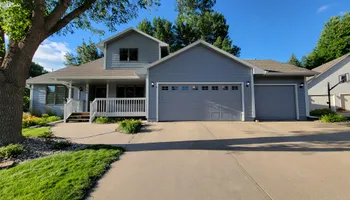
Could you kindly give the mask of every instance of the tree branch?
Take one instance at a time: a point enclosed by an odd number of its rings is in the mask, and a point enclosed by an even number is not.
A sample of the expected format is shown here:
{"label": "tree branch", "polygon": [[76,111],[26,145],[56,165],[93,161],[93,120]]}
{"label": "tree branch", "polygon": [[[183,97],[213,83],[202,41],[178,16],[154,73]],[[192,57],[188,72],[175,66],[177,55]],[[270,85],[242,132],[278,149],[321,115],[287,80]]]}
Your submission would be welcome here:
{"label": "tree branch", "polygon": [[45,24],[45,19],[44,21],[46,6],[45,0],[34,0],[34,11],[32,19],[32,26],[37,28],[40,27],[42,28]]}
{"label": "tree branch", "polygon": [[45,19],[45,23],[46,30],[50,30],[62,17],[64,15],[68,8],[71,3],[71,0],[59,0],[59,1],[56,6],[53,10]]}
{"label": "tree branch", "polygon": [[51,35],[57,32],[63,28],[74,19],[78,17],[91,7],[96,1],[97,0],[90,0],[88,1],[71,12],[64,17],[55,24],[49,31],[49,35]]}

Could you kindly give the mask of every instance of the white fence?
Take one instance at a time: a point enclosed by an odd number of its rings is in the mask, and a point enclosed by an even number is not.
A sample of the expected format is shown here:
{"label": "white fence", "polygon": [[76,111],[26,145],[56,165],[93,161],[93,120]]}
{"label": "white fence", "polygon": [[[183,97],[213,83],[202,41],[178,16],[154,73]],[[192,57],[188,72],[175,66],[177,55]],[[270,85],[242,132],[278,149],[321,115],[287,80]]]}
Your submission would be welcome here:
{"label": "white fence", "polygon": [[95,117],[101,116],[110,117],[142,117],[146,116],[146,99],[144,98],[96,98],[90,105],[90,122],[92,122],[93,121]]}

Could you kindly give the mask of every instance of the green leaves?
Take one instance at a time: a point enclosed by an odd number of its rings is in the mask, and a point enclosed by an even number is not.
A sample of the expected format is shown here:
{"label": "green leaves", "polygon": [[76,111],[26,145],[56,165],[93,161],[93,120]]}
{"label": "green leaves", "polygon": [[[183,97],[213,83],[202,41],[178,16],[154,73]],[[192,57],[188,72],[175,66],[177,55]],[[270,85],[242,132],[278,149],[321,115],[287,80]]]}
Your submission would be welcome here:
{"label": "green leaves", "polygon": [[78,46],[76,50],[77,50],[77,54],[67,53],[65,56],[65,65],[68,66],[72,65],[73,66],[78,66],[95,60],[99,58],[103,57],[102,53],[98,50],[94,43],[90,40],[89,39],[89,44],[86,44],[84,40],[82,43],[82,45]]}
{"label": "green leaves", "polygon": [[288,64],[295,65],[293,66],[303,67],[301,62],[297,59],[294,53],[293,53],[290,58],[288,62],[286,63]]}
{"label": "green leaves", "polygon": [[346,54],[350,52],[350,12],[343,14],[343,16],[339,16],[331,17],[329,21],[326,23],[319,39],[317,45],[309,55],[302,60],[306,68],[311,69],[319,66],[323,64]]}

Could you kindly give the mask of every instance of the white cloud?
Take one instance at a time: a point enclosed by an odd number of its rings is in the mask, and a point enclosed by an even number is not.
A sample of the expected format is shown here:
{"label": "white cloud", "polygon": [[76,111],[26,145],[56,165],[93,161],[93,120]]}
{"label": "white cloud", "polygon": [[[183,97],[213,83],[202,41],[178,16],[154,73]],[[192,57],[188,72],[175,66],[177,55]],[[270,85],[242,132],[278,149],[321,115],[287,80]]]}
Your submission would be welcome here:
{"label": "white cloud", "polygon": [[33,61],[43,66],[46,70],[50,71],[59,69],[63,67],[64,67],[64,55],[67,53],[71,52],[71,48],[70,50],[67,43],[50,41],[51,40],[45,40],[39,47],[36,52],[33,58]]}
{"label": "white cloud", "polygon": [[331,6],[329,5],[324,5],[320,7],[319,7],[317,11],[317,13],[320,13],[325,11]]}

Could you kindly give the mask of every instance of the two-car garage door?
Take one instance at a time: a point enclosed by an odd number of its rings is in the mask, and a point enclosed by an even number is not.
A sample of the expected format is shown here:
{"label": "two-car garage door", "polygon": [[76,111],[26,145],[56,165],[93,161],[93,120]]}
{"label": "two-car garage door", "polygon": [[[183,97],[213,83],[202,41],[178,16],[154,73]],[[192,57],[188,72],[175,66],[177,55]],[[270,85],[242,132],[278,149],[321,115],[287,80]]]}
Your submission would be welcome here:
{"label": "two-car garage door", "polygon": [[242,88],[240,84],[195,84],[161,84],[158,88],[158,121],[192,121],[211,120],[216,121],[220,120],[227,121],[233,120],[238,121],[242,120],[243,105],[242,100]]}

